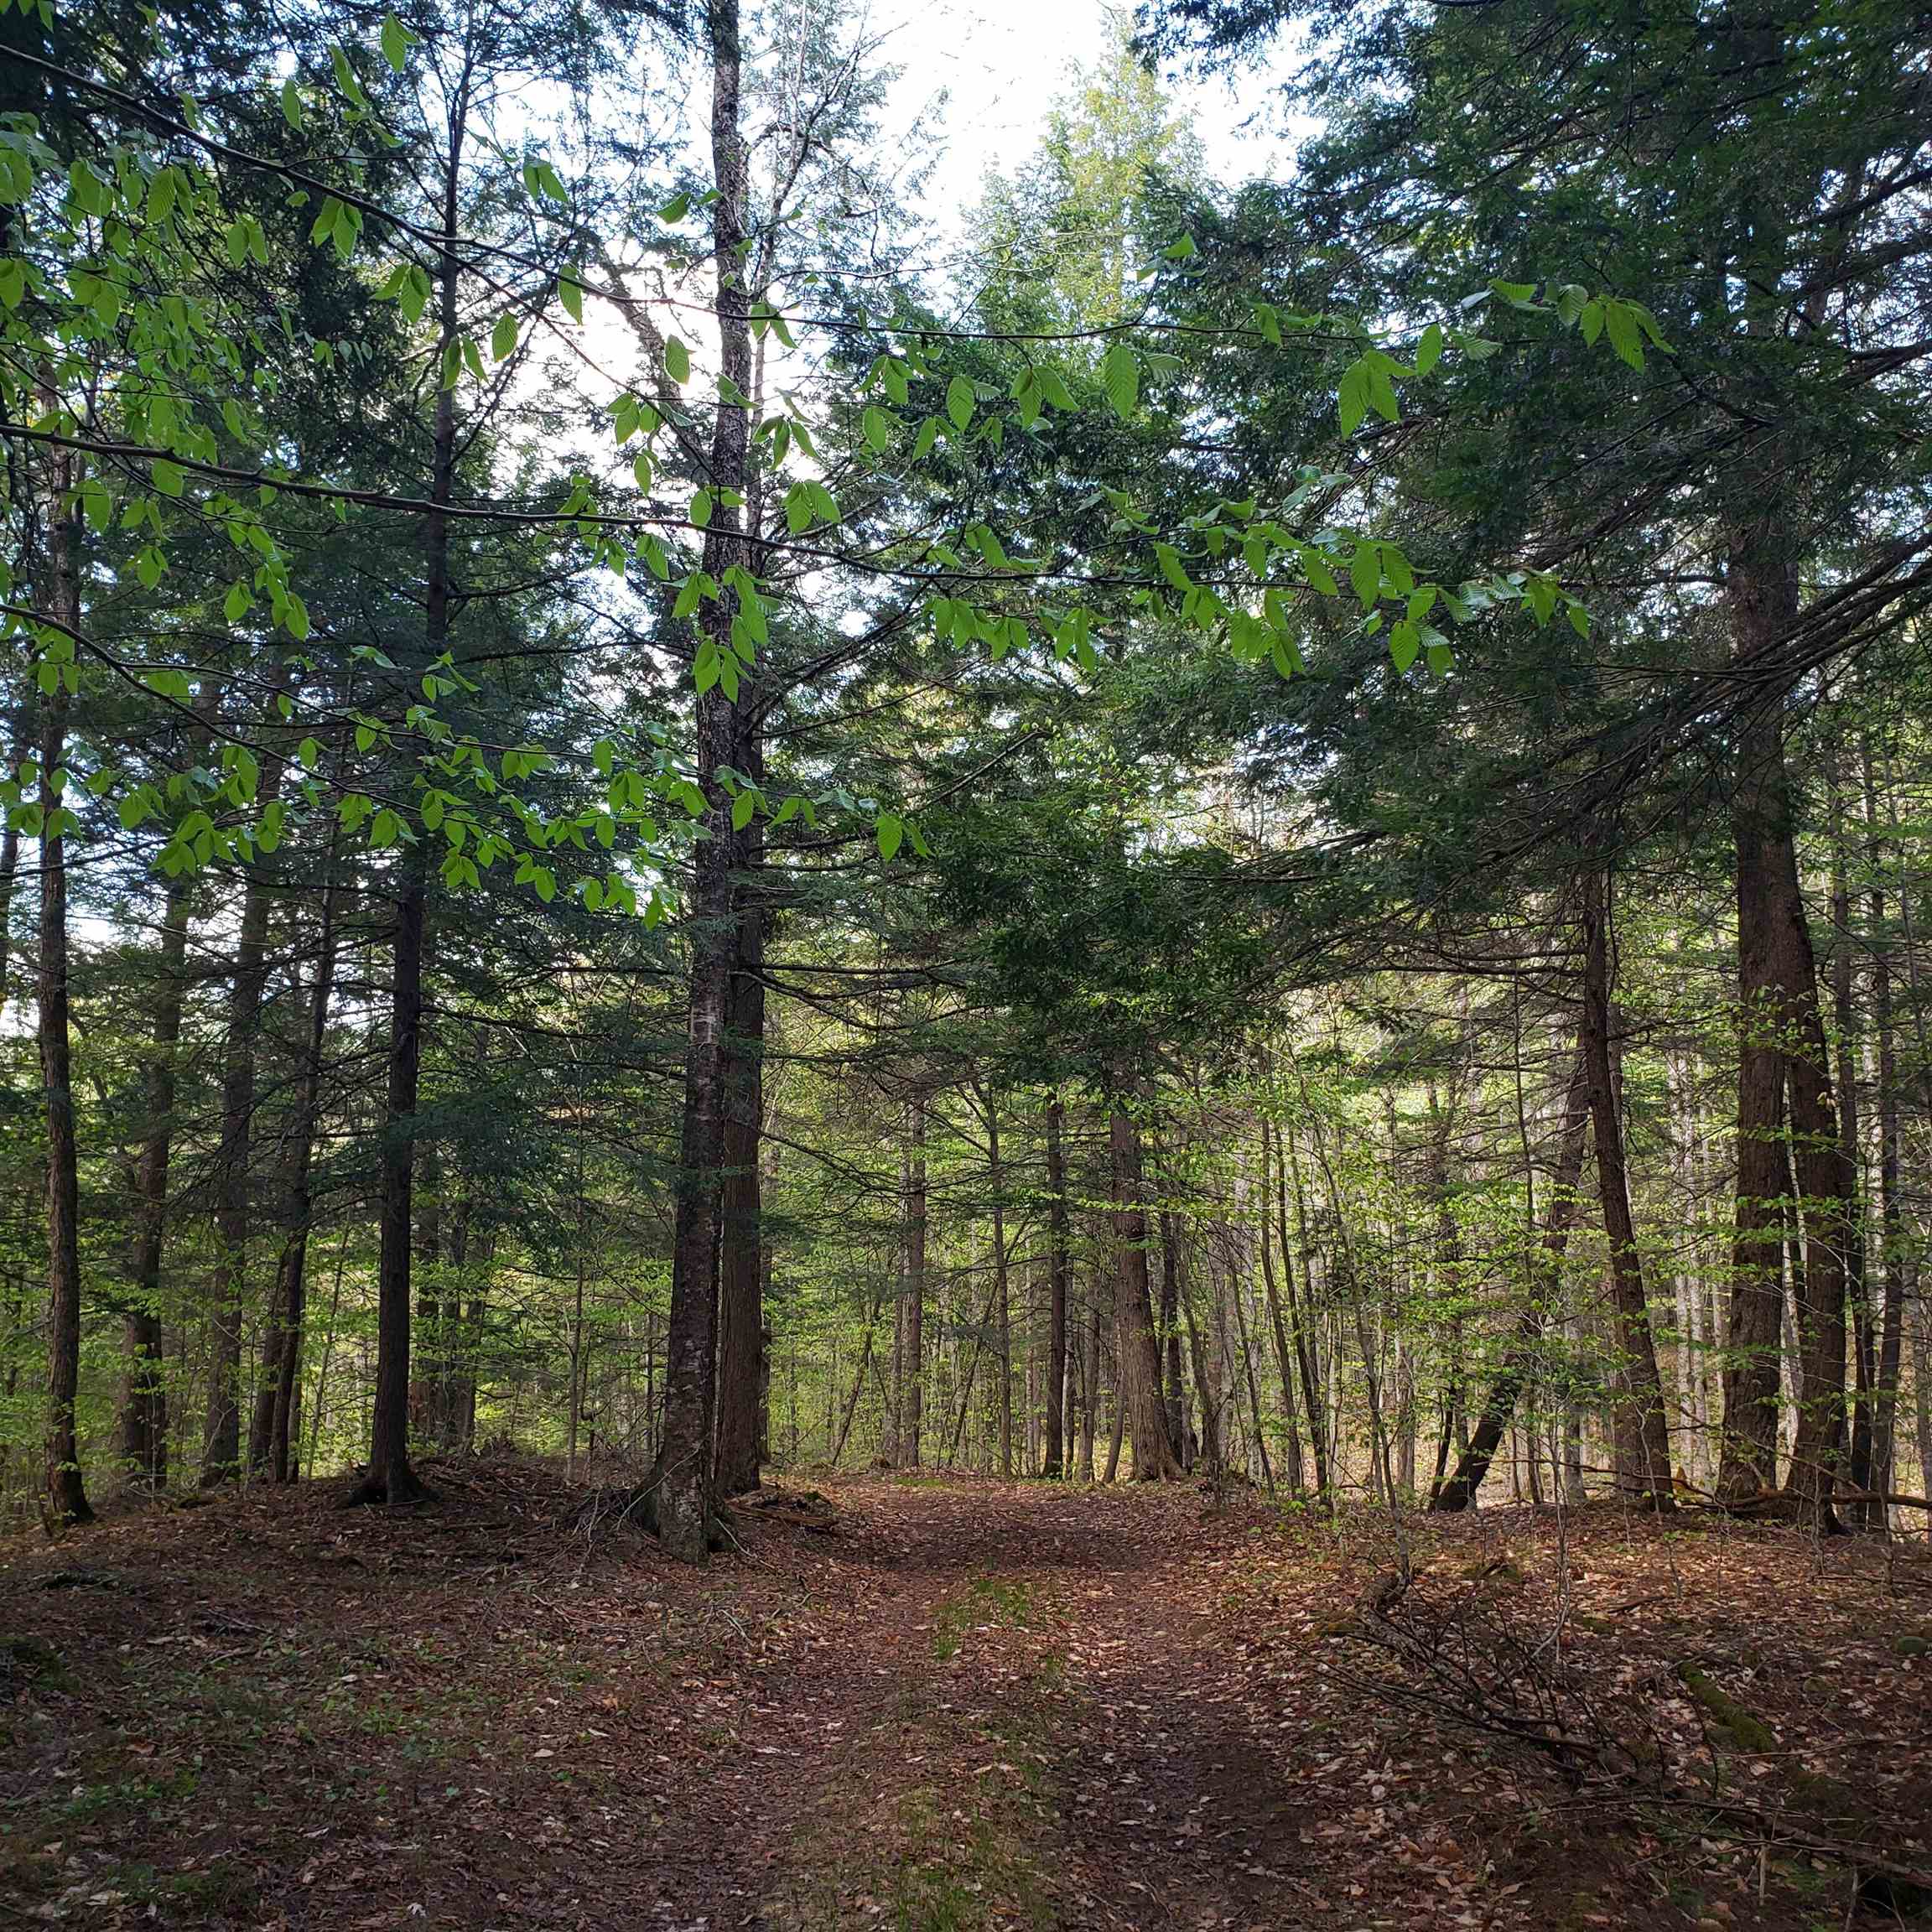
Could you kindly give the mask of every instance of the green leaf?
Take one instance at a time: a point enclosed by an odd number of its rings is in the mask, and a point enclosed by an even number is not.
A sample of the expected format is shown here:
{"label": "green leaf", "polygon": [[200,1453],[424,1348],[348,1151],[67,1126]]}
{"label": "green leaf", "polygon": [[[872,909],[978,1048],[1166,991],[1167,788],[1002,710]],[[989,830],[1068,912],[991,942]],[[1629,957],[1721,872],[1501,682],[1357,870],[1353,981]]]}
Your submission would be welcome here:
{"label": "green leaf", "polygon": [[731,825],[735,831],[743,831],[756,813],[756,795],[748,789],[737,793],[733,800],[731,813]]}
{"label": "green leaf", "polygon": [[304,111],[297,78],[292,75],[283,81],[280,93],[281,106],[285,120],[292,129],[300,132],[304,126]]}
{"label": "green leaf", "polygon": [[180,465],[165,459],[157,458],[151,461],[151,475],[155,488],[163,494],[174,498],[183,495],[186,473]]}
{"label": "green leaf", "polygon": [[380,31],[380,45],[385,58],[393,71],[399,74],[404,70],[411,37],[392,12],[385,14]]}
{"label": "green leaf", "polygon": [[1628,304],[1607,299],[1603,305],[1603,319],[1611,345],[1618,357],[1634,370],[1642,370],[1645,363],[1643,340],[1637,320]]}
{"label": "green leaf", "polygon": [[1378,546],[1373,540],[1363,540],[1357,544],[1350,568],[1351,584],[1364,610],[1370,608],[1377,602],[1380,592],[1381,568]]}
{"label": "green leaf", "polygon": [[1426,376],[1438,362],[1442,352],[1444,340],[1442,330],[1438,324],[1431,323],[1426,329],[1418,344],[1415,361],[1418,376]]}
{"label": "green leaf", "polygon": [[693,494],[689,506],[689,521],[699,529],[708,528],[712,520],[714,507],[714,499],[709,490],[701,488]]}
{"label": "green leaf", "polygon": [[688,380],[691,370],[690,356],[688,347],[678,337],[673,336],[666,340],[664,349],[664,361],[667,372],[673,381],[681,385]]}
{"label": "green leaf", "polygon": [[583,288],[574,270],[566,269],[560,273],[558,290],[560,301],[571,319],[579,324],[583,321]]}
{"label": "green leaf", "polygon": [[1103,362],[1101,374],[1104,391],[1115,413],[1124,419],[1130,418],[1137,407],[1140,386],[1140,365],[1133,350],[1124,340],[1116,340],[1108,351]]}
{"label": "green leaf", "polygon": [[518,325],[515,315],[506,313],[498,318],[493,327],[491,340],[491,354],[494,360],[500,362],[506,359],[515,350],[518,338]]}
{"label": "green leaf", "polygon": [[969,428],[975,411],[976,399],[973,383],[963,376],[954,376],[948,383],[946,396],[946,409],[948,416],[957,429],[963,432]]}
{"label": "green leaf", "polygon": [[890,813],[880,813],[875,822],[875,833],[878,849],[882,860],[891,862],[902,844],[905,829],[903,821],[897,816]]}
{"label": "green leaf", "polygon": [[1337,390],[1337,408],[1341,430],[1344,436],[1352,435],[1367,414],[1369,398],[1369,377],[1366,359],[1358,359],[1345,371]]}
{"label": "green leaf", "polygon": [[896,426],[894,418],[884,409],[874,404],[865,408],[862,418],[863,433],[869,447],[875,453],[885,453],[895,438]]}

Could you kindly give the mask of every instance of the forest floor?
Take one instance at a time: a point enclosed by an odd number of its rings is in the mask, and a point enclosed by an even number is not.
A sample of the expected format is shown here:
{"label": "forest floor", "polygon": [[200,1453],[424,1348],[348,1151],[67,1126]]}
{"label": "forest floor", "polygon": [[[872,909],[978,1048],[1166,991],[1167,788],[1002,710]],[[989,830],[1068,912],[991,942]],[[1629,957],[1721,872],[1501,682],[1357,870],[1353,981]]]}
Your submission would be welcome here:
{"label": "forest floor", "polygon": [[744,1514],[738,1548],[692,1573],[626,1530],[582,1525],[585,1496],[547,1465],[512,1458],[432,1467],[439,1502],[397,1514],[335,1509],[334,1484],[122,1517],[60,1541],[0,1545],[0,1920],[116,1926],[771,1929],[1580,1927],[1832,1928],[1931,1920],[1932,1768],[1932,1551],[1694,1518],[1660,1525],[1599,1506],[1563,1519],[1510,1508],[1398,1530],[1367,1512],[1328,1524],[1254,1498],[945,1479],[824,1480],[839,1512],[829,1532]]}

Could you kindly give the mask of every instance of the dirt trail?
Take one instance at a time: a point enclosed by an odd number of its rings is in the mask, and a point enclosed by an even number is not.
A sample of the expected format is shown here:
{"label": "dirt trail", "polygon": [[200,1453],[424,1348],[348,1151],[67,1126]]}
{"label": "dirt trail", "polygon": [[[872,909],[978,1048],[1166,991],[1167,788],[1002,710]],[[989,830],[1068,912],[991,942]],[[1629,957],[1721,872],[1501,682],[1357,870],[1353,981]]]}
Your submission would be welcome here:
{"label": "dirt trail", "polygon": [[[1844,1864],[1781,1852],[1763,1897],[1755,1846],[1716,1846],[1705,1826],[1665,1831],[1567,1786],[1543,1759],[1365,1690],[1353,1646],[1329,1634],[1385,1558],[1372,1521],[1320,1529],[1248,1500],[1218,1510],[1201,1493],[906,1480],[839,1483],[833,1535],[747,1519],[741,1546],[699,1576],[667,1564],[647,1540],[581,1528],[582,1498],[543,1464],[452,1466],[432,1510],[341,1513],[326,1485],[110,1524],[60,1546],[0,1546],[0,1917],[49,1924],[329,1932],[380,1926],[677,1932],[990,1932],[1008,1927],[1235,1932],[1324,1928],[1807,1927],[1845,1922]],[[1575,1666],[1636,1697],[1666,1751],[1764,1804],[1789,1765],[1816,1837],[1869,1830],[1901,1860],[1926,1859],[1924,1575],[1872,1548],[1819,1551],[1794,1539],[1712,1532],[1696,1548],[1607,1514],[1566,1533]],[[1498,1512],[1429,1532],[1441,1587],[1466,1592],[1472,1574],[1534,1593],[1556,1563],[1548,1526]],[[1805,1751],[1741,1756],[1684,1695],[1677,1665],[1689,1659]],[[1863,1687],[1851,1728],[1810,1707],[1836,1683]],[[1803,1597],[1814,1625],[1800,1632],[1779,1607]]]}

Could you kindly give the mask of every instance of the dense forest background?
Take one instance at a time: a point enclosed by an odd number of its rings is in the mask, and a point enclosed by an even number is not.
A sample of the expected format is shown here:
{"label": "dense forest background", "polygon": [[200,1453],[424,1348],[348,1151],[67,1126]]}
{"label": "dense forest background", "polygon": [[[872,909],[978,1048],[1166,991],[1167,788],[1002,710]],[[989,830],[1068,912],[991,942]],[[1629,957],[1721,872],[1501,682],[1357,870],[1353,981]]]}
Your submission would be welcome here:
{"label": "dense forest background", "polygon": [[[693,1557],[762,1468],[880,1464],[1107,1480],[1202,1472],[1309,1501],[1696,1504],[1924,1535],[1932,1468],[1932,999],[1927,408],[1932,32],[1902,4],[1177,3],[1121,17],[1028,156],[963,191],[964,247],[938,263],[914,187],[932,155],[880,132],[898,72],[848,8],[539,1],[145,8],[63,1],[0,17],[0,439],[6,448],[0,991],[0,1516],[60,1524],[120,1495],[357,1472],[367,1500],[418,1494],[415,1462],[513,1442],[606,1479]],[[1239,75],[1244,99],[1312,127],[1287,179],[1217,179],[1160,76],[1182,65]]]}

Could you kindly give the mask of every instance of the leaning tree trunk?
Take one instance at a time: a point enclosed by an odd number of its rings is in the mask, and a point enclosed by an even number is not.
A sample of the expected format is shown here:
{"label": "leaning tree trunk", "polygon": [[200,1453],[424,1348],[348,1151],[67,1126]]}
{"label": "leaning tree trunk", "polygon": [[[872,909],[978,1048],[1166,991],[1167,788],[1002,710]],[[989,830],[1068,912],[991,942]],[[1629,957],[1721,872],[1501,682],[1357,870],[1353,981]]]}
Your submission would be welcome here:
{"label": "leaning tree trunk", "polygon": [[1452,1514],[1472,1507],[1512,1420],[1517,1402],[1531,1374],[1576,1213],[1591,1106],[1591,1084],[1587,1061],[1580,1051],[1569,1085],[1552,1187],[1545,1214],[1543,1232],[1533,1257],[1528,1300],[1480,1412],[1467,1448],[1462,1452],[1457,1467],[1431,1500],[1431,1511]]}
{"label": "leaning tree trunk", "polygon": [[1118,1397],[1131,1441],[1135,1480],[1168,1480],[1182,1473],[1168,1436],[1162,1394],[1161,1362],[1152,1319],[1147,1252],[1148,1244],[1140,1134],[1135,1122],[1117,1104],[1109,1119],[1109,1145],[1112,1159],[1114,1230],[1118,1259],[1115,1280],[1115,1333],[1119,1385]]}
{"label": "leaning tree trunk", "polygon": [[1615,1407],[1615,1479],[1620,1492],[1659,1510],[1674,1506],[1668,1430],[1645,1289],[1630,1206],[1618,1098],[1612,1066],[1608,888],[1603,871],[1592,865],[1581,880],[1584,953],[1582,1048],[1590,1088],[1601,1206],[1608,1248],[1619,1343],[1623,1355],[1623,1383]]}

